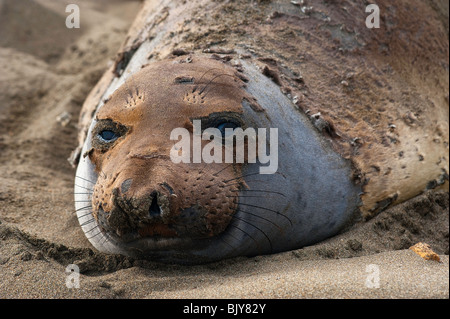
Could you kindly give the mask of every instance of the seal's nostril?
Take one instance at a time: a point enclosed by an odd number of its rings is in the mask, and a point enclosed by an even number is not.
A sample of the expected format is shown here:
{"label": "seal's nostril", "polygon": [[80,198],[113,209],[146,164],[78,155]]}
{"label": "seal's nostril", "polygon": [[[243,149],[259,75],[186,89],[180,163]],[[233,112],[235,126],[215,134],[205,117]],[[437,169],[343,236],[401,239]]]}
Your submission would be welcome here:
{"label": "seal's nostril", "polygon": [[149,213],[151,217],[153,217],[160,216],[161,212],[161,210],[157,202],[157,194],[158,193],[154,192],[151,194],[152,198],[152,202],[150,206]]}

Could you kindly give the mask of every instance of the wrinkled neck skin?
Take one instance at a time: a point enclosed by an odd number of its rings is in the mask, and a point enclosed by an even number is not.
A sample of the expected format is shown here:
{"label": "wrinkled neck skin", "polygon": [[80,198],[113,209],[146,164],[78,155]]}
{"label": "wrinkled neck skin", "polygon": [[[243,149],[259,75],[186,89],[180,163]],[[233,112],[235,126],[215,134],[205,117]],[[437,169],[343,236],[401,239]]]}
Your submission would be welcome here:
{"label": "wrinkled neck skin", "polygon": [[[175,228],[176,236],[159,236],[163,232],[152,230],[153,237],[126,236],[121,238],[116,232],[105,230],[93,207],[96,203],[92,195],[99,183],[107,184],[102,175],[114,175],[114,167],[124,163],[111,164],[107,167],[108,156],[120,158],[119,152],[109,150],[105,153],[92,151],[93,134],[98,121],[108,117],[107,107],[109,102],[99,109],[93,119],[77,170],[75,190],[75,199],[78,218],[85,235],[96,249],[103,252],[167,262],[190,264],[209,262],[237,256],[249,256],[274,253],[298,248],[316,243],[336,234],[350,224],[358,211],[360,187],[353,184],[351,163],[334,152],[326,139],[281,91],[279,86],[266,76],[249,60],[240,60],[246,81],[241,87],[247,95],[237,109],[232,111],[241,115],[246,127],[271,129],[278,128],[278,165],[275,174],[260,174],[260,167],[269,164],[251,163],[223,166],[226,182],[235,178],[234,198],[235,207],[231,205],[226,219],[220,219],[221,227],[208,229],[208,234],[189,236],[188,232]],[[197,194],[203,191],[189,181],[184,185],[180,174],[179,180],[172,176],[168,183],[176,195],[172,207],[178,205],[184,213],[196,205],[186,204],[187,198],[180,199],[179,187],[186,191],[192,186]],[[148,171],[152,171],[154,166],[167,167],[169,172],[177,172],[181,165],[188,175],[189,167],[195,167],[196,172],[204,173],[197,165],[207,168],[207,164],[172,164],[166,148],[165,158],[149,164]],[[131,147],[132,139],[128,136],[121,143],[119,148]],[[154,173],[158,185],[164,184],[164,178]],[[232,81],[230,77],[217,83],[218,87]],[[194,57],[194,62],[210,58],[206,56]],[[150,186],[154,182],[151,175],[146,177]],[[169,195],[158,189],[159,198]],[[131,161],[128,169],[132,171],[135,164]],[[273,151],[267,141],[267,153]],[[210,218],[207,211],[201,220]],[[217,102],[221,96],[211,96]],[[170,91],[161,93],[169,95],[174,93]],[[221,166],[210,170],[217,172]],[[142,139],[141,144],[145,146],[146,140]],[[131,187],[130,192],[139,192]],[[168,216],[174,220],[179,217]],[[183,229],[190,228],[184,224]],[[197,199],[201,204],[203,199]]]}

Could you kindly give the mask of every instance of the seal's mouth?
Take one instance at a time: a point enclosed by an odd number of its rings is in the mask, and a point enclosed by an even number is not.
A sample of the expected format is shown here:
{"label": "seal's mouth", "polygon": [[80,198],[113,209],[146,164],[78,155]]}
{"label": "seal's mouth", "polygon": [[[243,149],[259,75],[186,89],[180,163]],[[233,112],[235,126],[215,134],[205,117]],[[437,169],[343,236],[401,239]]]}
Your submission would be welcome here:
{"label": "seal's mouth", "polygon": [[159,223],[155,223],[139,228],[137,231],[140,237],[147,238],[147,237],[154,238],[173,238],[178,236],[176,230],[172,229],[170,225],[167,225]]}
{"label": "seal's mouth", "polygon": [[[179,237],[177,233],[173,228],[171,224],[164,224],[166,223],[156,221],[151,223],[145,224],[137,229],[138,235],[143,238],[172,238]],[[151,194],[152,200],[149,210],[149,214],[150,218],[154,218],[154,219],[158,220],[158,217],[163,215],[168,208],[166,207],[161,207],[158,203],[157,196],[156,192]]]}
{"label": "seal's mouth", "polygon": [[152,252],[189,249],[195,246],[194,243],[195,241],[190,239],[172,238],[164,238],[155,236],[157,237],[152,237],[138,238],[132,241],[120,243],[119,246],[141,254],[143,256],[149,255]]}
{"label": "seal's mouth", "polygon": [[[116,232],[109,228],[102,220],[109,214],[100,208],[98,212],[100,229],[112,243],[121,249],[128,251],[133,255],[138,256],[157,256],[158,252],[179,251],[196,247],[200,247],[202,243],[206,244],[211,238],[191,238],[186,236],[180,237],[175,229],[176,225],[157,222],[146,224],[134,230],[128,232],[119,236]],[[159,207],[153,207],[154,212],[162,209]]]}
{"label": "seal's mouth", "polygon": [[[96,214],[99,222],[99,226],[102,232],[106,233],[117,241],[125,242],[129,242],[144,238],[157,240],[173,238],[177,238],[178,235],[171,224],[166,224],[161,221],[144,222],[140,222],[136,228],[132,229],[127,227],[115,229],[111,227],[108,219],[111,219],[112,212],[106,212],[101,206]],[[158,213],[162,210],[156,203],[150,210],[150,215]],[[121,211],[121,209],[115,206],[114,214],[118,215],[117,211]],[[122,216],[126,216],[124,212],[121,212]]]}
{"label": "seal's mouth", "polygon": [[[179,250],[202,246],[202,242],[206,244],[222,232],[216,233],[210,229],[204,220],[207,215],[200,207],[195,206],[181,211],[177,217],[169,220],[163,220],[160,216],[165,212],[167,213],[168,207],[161,207],[156,200],[157,196],[154,196],[148,212],[149,218],[129,222],[130,215],[123,211],[119,206],[115,206],[111,211],[105,211],[100,205],[96,213],[99,227],[102,233],[118,246],[122,248],[133,250],[139,253],[147,254],[152,251]],[[117,221],[116,220],[126,227],[117,228],[111,226]],[[135,227],[129,227],[132,223]]]}

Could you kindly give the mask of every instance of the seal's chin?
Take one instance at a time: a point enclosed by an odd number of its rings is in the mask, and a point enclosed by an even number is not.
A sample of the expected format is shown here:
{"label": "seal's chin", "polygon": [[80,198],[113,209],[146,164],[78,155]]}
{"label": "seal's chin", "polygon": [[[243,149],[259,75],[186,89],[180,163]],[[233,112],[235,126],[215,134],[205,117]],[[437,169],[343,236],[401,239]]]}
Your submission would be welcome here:
{"label": "seal's chin", "polygon": [[119,243],[118,244],[121,248],[125,248],[136,256],[148,258],[149,257],[153,257],[161,252],[172,251],[180,251],[185,249],[189,249],[194,247],[196,240],[189,239],[185,238],[173,238],[151,237],[147,237],[143,238],[139,238],[132,241]]}
{"label": "seal's chin", "polygon": [[175,229],[186,228],[186,225],[174,224],[166,224],[160,221],[146,222],[142,222],[139,226],[134,229],[129,229],[125,232],[114,229],[108,224],[108,218],[112,213],[106,212],[100,207],[96,213],[99,229],[111,243],[122,251],[128,251],[134,257],[155,257],[160,253],[178,251],[183,251],[206,246],[210,242],[214,240],[216,236],[200,236],[195,232],[192,233],[176,231]]}
{"label": "seal's chin", "polygon": [[[216,237],[202,239],[183,237],[164,237],[156,234],[149,236],[143,236],[136,234],[132,237],[129,233],[128,238],[123,238],[117,239],[116,235],[114,239],[110,241],[116,248],[122,254],[135,258],[141,258],[154,261],[163,262],[175,262],[184,264],[209,262],[213,260],[207,257],[196,256],[196,252],[204,249],[208,249],[209,245],[217,239]],[[108,235],[107,237],[112,238]]]}
{"label": "seal's chin", "polygon": [[[111,226],[109,222],[113,213],[109,212],[106,212],[100,207],[96,213],[97,218],[101,231],[106,234],[117,242],[129,243],[141,239],[147,239],[157,241],[174,239],[178,238],[178,234],[169,224],[165,224],[162,222],[140,222],[139,225],[132,229],[129,227],[115,228]],[[121,211],[122,213],[121,217],[127,216],[121,210],[120,208],[115,207],[114,211]]]}
{"label": "seal's chin", "polygon": [[139,235],[140,236],[144,238],[172,238],[177,237],[177,235],[176,231],[172,229],[169,225],[167,225],[160,223],[156,223],[147,225],[144,226],[139,228],[137,231]]}

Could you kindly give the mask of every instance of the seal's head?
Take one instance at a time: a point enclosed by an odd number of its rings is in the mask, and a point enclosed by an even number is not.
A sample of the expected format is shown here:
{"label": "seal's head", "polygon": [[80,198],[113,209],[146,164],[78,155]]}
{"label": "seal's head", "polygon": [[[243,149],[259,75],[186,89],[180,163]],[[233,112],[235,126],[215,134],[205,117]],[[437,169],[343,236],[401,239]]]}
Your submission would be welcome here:
{"label": "seal's head", "polygon": [[[87,198],[92,204],[90,208],[80,210],[79,219],[84,231],[95,247],[103,251],[185,262],[213,260],[236,255],[266,253],[293,248],[319,240],[337,232],[349,219],[357,203],[357,191],[351,183],[349,165],[331,151],[308,121],[302,120],[290,101],[283,96],[277,86],[249,64],[244,75],[231,66],[215,59],[194,56],[162,61],[148,66],[132,76],[112,94],[95,116],[85,146],[85,155],[78,168],[78,176],[95,184]],[[177,141],[170,137],[176,129],[186,129],[194,145],[196,120],[201,120],[201,131],[212,127],[225,135],[225,128],[277,128],[279,136],[279,168],[276,174],[260,175],[257,164],[220,161],[209,163],[196,159],[194,152],[188,153],[188,161],[174,162],[171,154]],[[199,139],[203,149],[211,141]],[[92,188],[84,183],[83,189]]]}
{"label": "seal's head", "polygon": [[92,134],[92,146],[89,156],[99,177],[92,194],[93,215],[102,230],[118,242],[127,243],[135,241],[146,242],[146,249],[163,247],[177,242],[177,247],[190,245],[192,240],[206,239],[216,236],[225,230],[236,210],[239,189],[243,186],[241,165],[231,165],[224,163],[195,163],[193,151],[187,163],[172,163],[170,154],[175,142],[170,139],[173,130],[183,128],[194,135],[193,119],[201,119],[202,129],[213,127],[224,132],[224,128],[242,127],[242,101],[249,98],[243,89],[244,83],[236,74],[234,69],[214,60],[206,59],[182,63],[176,60],[158,63],[144,69],[116,91],[97,114]]}

